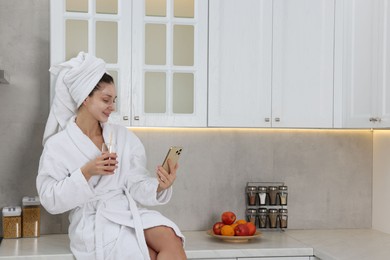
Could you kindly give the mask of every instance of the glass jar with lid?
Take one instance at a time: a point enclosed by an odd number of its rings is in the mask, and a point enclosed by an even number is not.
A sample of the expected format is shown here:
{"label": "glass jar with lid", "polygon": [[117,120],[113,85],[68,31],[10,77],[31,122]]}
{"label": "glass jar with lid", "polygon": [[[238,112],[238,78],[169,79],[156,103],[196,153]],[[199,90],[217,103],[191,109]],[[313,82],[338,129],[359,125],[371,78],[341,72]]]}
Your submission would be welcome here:
{"label": "glass jar with lid", "polygon": [[279,190],[278,192],[280,205],[287,205],[288,188],[287,186],[279,186]]}
{"label": "glass jar with lid", "polygon": [[258,192],[259,204],[260,205],[266,205],[267,191],[267,187],[265,186],[259,186],[257,192]]}
{"label": "glass jar with lid", "polygon": [[258,227],[261,228],[266,228],[267,226],[267,218],[268,212],[267,208],[259,208],[258,211]]}
{"label": "glass jar with lid", "polygon": [[22,224],[21,211],[21,207],[19,206],[12,206],[8,207],[4,207],[2,210],[2,216],[3,232],[3,236],[5,239],[8,238],[20,238],[22,233]]}
{"label": "glass jar with lid", "polygon": [[256,204],[257,187],[255,186],[247,186],[246,191],[248,198],[248,205],[253,206],[257,205]]}
{"label": "glass jar with lid", "polygon": [[277,222],[278,214],[278,210],[274,208],[270,208],[272,209],[269,209],[268,215],[269,221],[269,227],[272,228],[277,228]]}
{"label": "glass jar with lid", "polygon": [[40,235],[40,201],[38,196],[32,197],[25,196],[27,197],[23,197],[22,204],[23,233],[23,237],[39,237]]}
{"label": "glass jar with lid", "polygon": [[282,208],[284,209],[279,209],[279,224],[280,228],[285,229],[283,228],[287,228],[288,213],[287,209],[286,209]]}
{"label": "glass jar with lid", "polygon": [[257,210],[253,208],[248,208],[246,214],[247,220],[248,222],[252,222],[255,226],[256,224],[256,222]]}
{"label": "glass jar with lid", "polygon": [[276,205],[277,198],[278,188],[277,186],[269,186],[268,189],[269,205]]}

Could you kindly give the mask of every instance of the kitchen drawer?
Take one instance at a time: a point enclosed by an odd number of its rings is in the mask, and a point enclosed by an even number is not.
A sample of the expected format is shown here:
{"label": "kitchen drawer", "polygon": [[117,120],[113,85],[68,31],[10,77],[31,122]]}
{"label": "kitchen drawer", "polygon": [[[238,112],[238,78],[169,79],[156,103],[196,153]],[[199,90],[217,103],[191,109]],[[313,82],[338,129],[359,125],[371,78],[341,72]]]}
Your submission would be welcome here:
{"label": "kitchen drawer", "polygon": [[294,257],[295,256],[287,257],[280,257],[274,256],[276,257],[267,257],[249,258],[237,258],[237,260],[279,260],[277,259],[284,260],[310,260],[311,258],[310,256],[304,257],[300,256]]}

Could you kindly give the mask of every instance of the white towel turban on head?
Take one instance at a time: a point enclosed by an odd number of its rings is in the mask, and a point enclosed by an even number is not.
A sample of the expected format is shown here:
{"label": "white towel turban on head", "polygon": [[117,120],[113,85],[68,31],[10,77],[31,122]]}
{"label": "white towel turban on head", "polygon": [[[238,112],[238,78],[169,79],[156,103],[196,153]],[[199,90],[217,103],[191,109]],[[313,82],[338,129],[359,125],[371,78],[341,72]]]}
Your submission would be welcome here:
{"label": "white towel turban on head", "polygon": [[68,61],[51,67],[49,71],[57,77],[55,85],[55,93],[46,126],[43,139],[43,146],[49,137],[64,129],[69,120],[77,113],[77,110],[83,102],[88,96],[98,83],[106,71],[106,63],[102,60],[84,52],[80,52],[77,57],[73,58]]}

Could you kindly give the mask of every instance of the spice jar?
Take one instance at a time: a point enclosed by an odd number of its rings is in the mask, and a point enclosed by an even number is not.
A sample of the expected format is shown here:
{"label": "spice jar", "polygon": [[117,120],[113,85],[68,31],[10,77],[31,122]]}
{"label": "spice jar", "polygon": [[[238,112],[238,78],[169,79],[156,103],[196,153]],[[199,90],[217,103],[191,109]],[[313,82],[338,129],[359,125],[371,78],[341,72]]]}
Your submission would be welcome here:
{"label": "spice jar", "polygon": [[15,206],[13,207],[4,207],[2,210],[2,215],[3,233],[3,237],[6,238],[21,238],[22,228],[21,207],[19,206]]}
{"label": "spice jar", "polygon": [[274,186],[269,186],[268,189],[269,205],[276,205],[277,195],[278,191],[278,187]]}
{"label": "spice jar", "polygon": [[277,226],[277,222],[278,210],[276,209],[269,209],[268,218],[269,216],[269,227],[272,228],[276,228]]}
{"label": "spice jar", "polygon": [[287,222],[288,218],[287,209],[279,209],[279,222],[280,228],[287,228]]}
{"label": "spice jar", "polygon": [[246,193],[247,191],[248,201],[248,205],[252,206],[256,205],[256,201],[257,187],[255,186],[247,186]]}
{"label": "spice jar", "polygon": [[256,224],[256,219],[257,211],[256,209],[248,208],[247,211],[247,215],[246,213],[247,220],[248,222],[252,222],[255,226]]}
{"label": "spice jar", "polygon": [[266,228],[267,226],[267,212],[268,212],[267,208],[259,208],[258,211],[258,223],[259,228]]}
{"label": "spice jar", "polygon": [[266,186],[259,186],[258,189],[258,195],[259,201],[259,205],[266,205],[267,188]]}
{"label": "spice jar", "polygon": [[287,199],[288,191],[288,187],[286,186],[279,186],[279,191],[278,193],[279,197],[280,205],[287,205]]}
{"label": "spice jar", "polygon": [[39,197],[37,196],[33,197],[29,197],[25,196],[27,197],[23,197],[22,203],[23,207],[22,209],[22,213],[23,233],[23,237],[39,237],[40,235],[40,204]]}

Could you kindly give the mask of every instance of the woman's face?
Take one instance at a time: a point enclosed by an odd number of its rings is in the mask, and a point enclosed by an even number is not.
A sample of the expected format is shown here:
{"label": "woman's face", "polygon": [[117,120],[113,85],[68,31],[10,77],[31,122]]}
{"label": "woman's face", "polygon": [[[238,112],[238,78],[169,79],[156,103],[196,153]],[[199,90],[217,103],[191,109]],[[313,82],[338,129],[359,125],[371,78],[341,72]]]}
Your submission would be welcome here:
{"label": "woman's face", "polygon": [[100,122],[107,122],[111,112],[115,111],[116,92],[114,83],[109,84],[103,82],[99,83],[99,84],[100,88],[93,92],[94,93],[85,100],[85,106],[87,110],[94,118]]}

